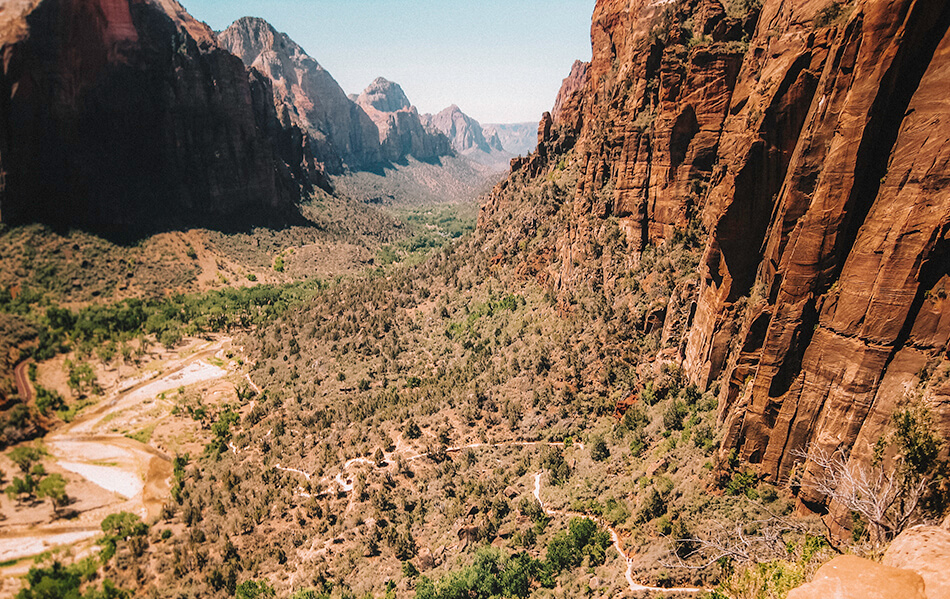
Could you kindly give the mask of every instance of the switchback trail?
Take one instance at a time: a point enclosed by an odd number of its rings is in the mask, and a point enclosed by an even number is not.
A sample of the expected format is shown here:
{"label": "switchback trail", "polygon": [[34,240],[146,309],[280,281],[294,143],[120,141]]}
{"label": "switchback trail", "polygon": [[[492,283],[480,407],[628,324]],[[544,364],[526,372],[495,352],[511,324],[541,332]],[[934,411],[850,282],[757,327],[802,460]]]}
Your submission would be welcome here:
{"label": "switchback trail", "polygon": [[624,551],[619,535],[613,527],[599,517],[577,512],[557,510],[546,507],[541,498],[541,483],[542,473],[535,473],[534,485],[534,495],[545,514],[554,515],[589,518],[608,531],[611,537],[615,550],[625,559],[627,566],[625,577],[631,591],[637,592],[654,591],[669,593],[690,593],[707,592],[711,589],[687,587],[674,587],[668,588],[647,586],[637,583],[633,578],[633,556]]}
{"label": "switchback trail", "polygon": [[[542,472],[535,473],[533,494],[545,513],[552,516],[588,517],[609,532],[615,549],[624,559],[627,565],[625,576],[629,589],[634,592],[691,593],[707,592],[711,589],[689,587],[674,587],[668,588],[648,586],[637,583],[633,577],[633,556],[625,551],[617,531],[605,521],[599,517],[577,512],[557,510],[547,507],[541,499],[541,484]],[[338,485],[340,492],[349,493],[355,488],[352,478],[346,478],[346,471],[355,464],[365,464],[375,467],[386,467],[396,455],[404,455],[405,451],[397,450],[385,453],[383,461],[379,464],[370,459],[363,457],[349,459],[343,464],[342,471],[331,480]],[[446,453],[456,453],[466,449],[493,448],[508,446],[528,447],[541,446],[566,447],[564,442],[539,442],[509,441],[496,443],[476,443],[460,446],[449,447],[442,450]],[[294,473],[304,476],[309,483],[313,475],[295,468],[285,467],[278,464],[273,467],[281,471]],[[424,452],[407,457],[406,462],[432,456],[435,452]],[[584,450],[584,443],[574,441],[572,445]],[[311,494],[301,492],[305,497]]]}

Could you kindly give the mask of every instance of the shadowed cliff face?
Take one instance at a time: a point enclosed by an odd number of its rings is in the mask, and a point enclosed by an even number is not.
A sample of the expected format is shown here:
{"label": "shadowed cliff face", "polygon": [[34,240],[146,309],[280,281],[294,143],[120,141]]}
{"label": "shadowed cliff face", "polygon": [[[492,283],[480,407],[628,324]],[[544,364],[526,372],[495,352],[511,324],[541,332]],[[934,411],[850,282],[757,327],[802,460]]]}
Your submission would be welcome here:
{"label": "shadowed cliff face", "polygon": [[307,155],[301,132],[279,126],[268,80],[250,76],[240,60],[218,47],[212,32],[173,2],[132,2],[128,0],[42,0],[4,31],[3,70],[0,80],[0,159],[5,180],[0,208],[4,222],[19,223],[37,220],[57,225],[117,232],[180,224],[246,223],[250,219],[268,219],[288,210],[318,175]]}
{"label": "shadowed cliff face", "polygon": [[[830,6],[828,2],[766,0],[759,9],[707,0],[672,2],[599,0],[592,19],[593,62],[574,66],[551,114],[540,123],[538,152],[514,163],[510,181],[498,186],[480,216],[480,232],[490,238],[520,206],[512,181],[544,181],[566,165],[578,173],[568,233],[556,237],[538,267],[556,290],[586,285],[575,268],[609,222],[621,225],[636,263],[641,251],[701,224],[709,234],[682,344],[668,357],[684,365],[694,382],[707,386],[721,380],[720,412],[727,433],[721,449],[756,465],[764,478],[785,483],[801,449],[842,450],[864,464],[896,409],[916,393],[923,393],[944,435],[950,438],[950,385],[926,379],[949,368],[950,303],[950,98],[950,5],[937,1],[870,1]],[[802,500],[813,505],[822,500],[805,492]],[[805,484],[816,473],[805,463]]]}

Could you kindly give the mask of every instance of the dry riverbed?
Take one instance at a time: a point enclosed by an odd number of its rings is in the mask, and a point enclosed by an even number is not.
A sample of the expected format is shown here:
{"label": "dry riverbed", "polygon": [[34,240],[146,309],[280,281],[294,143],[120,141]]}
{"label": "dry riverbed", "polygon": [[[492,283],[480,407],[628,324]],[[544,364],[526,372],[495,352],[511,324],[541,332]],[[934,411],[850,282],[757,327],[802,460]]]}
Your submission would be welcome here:
{"label": "dry riverbed", "polygon": [[[189,418],[172,416],[176,401],[185,390],[213,402],[236,398],[231,380],[241,381],[240,362],[229,358],[230,338],[220,337],[213,340],[191,340],[175,353],[155,355],[127,376],[117,376],[97,404],[90,406],[73,421],[51,431],[41,442],[50,455],[43,461],[47,471],[63,474],[67,481],[66,491],[73,502],[63,511],[73,514],[69,519],[56,519],[48,502],[19,506],[5,497],[0,498],[0,507],[5,517],[0,523],[0,565],[0,597],[20,587],[18,577],[27,571],[32,562],[26,558],[51,550],[62,550],[82,553],[92,550],[93,539],[101,534],[100,523],[107,515],[121,511],[136,513],[146,521],[157,519],[169,495],[173,456],[177,453],[193,452],[201,446],[193,437],[198,424]],[[17,469],[5,456],[0,458],[0,466],[9,479]]]}

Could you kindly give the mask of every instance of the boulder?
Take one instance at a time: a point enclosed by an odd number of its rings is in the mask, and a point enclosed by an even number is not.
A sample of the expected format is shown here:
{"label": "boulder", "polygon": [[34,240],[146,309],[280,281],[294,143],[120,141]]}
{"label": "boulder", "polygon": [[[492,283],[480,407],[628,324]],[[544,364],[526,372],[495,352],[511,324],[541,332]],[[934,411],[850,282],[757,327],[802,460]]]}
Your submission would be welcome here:
{"label": "boulder", "polygon": [[789,599],[929,599],[925,593],[924,580],[917,574],[909,570],[891,567],[850,555],[838,556],[820,568],[811,582],[792,590],[788,595]]}
{"label": "boulder", "polygon": [[926,586],[927,599],[950,599],[950,532],[938,527],[920,525],[905,531],[894,540],[884,555],[882,563],[887,566],[912,570],[922,577]]}

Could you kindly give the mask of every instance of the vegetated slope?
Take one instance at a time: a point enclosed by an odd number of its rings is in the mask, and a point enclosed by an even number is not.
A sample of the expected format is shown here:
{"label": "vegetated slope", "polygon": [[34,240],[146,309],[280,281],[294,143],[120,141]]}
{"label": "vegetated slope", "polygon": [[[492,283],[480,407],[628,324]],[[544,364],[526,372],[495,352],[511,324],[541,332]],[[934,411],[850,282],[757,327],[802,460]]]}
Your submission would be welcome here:
{"label": "vegetated slope", "polygon": [[341,194],[358,201],[385,206],[398,207],[455,204],[468,204],[477,209],[476,201],[478,197],[488,192],[505,174],[497,169],[474,162],[462,157],[445,156],[435,161],[420,161],[410,158],[401,163],[372,170],[355,171],[331,178],[334,188]]}
{"label": "vegetated slope", "polygon": [[322,180],[300,129],[282,126],[277,118],[269,82],[219,46],[211,30],[195,20],[174,0],[138,2],[45,1],[12,5],[0,33],[5,57],[1,81],[0,144],[2,151],[2,219],[7,223],[44,222],[63,227],[86,227],[123,235],[168,225],[268,223],[286,221],[295,204]]}
{"label": "vegetated slope", "polygon": [[[785,484],[802,451],[840,451],[864,465],[895,411],[921,388],[943,434],[950,432],[950,413],[946,412],[948,357],[948,242],[950,195],[946,184],[949,146],[944,88],[950,57],[950,7],[941,2],[808,2],[720,3],[713,0],[669,3],[602,1],[595,8],[592,27],[593,61],[566,80],[554,114],[544,120],[538,152],[520,162],[484,208],[479,227],[496,259],[546,280],[567,310],[577,290],[616,285],[616,256],[603,252],[606,233],[617,223],[632,248],[626,259],[636,264],[642,251],[683,234],[691,222],[709,231],[699,276],[671,301],[661,300],[656,314],[683,315],[682,341],[671,356],[702,389],[721,377],[720,411],[726,430],[722,456],[734,450],[766,479]],[[567,214],[522,200],[524,181],[540,181],[564,168],[579,168],[579,182],[568,200]],[[806,463],[802,485],[807,490],[819,472]],[[823,498],[808,490],[801,497],[815,507]]]}

